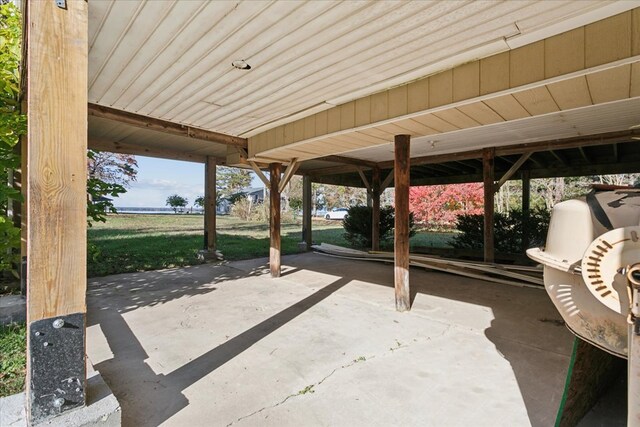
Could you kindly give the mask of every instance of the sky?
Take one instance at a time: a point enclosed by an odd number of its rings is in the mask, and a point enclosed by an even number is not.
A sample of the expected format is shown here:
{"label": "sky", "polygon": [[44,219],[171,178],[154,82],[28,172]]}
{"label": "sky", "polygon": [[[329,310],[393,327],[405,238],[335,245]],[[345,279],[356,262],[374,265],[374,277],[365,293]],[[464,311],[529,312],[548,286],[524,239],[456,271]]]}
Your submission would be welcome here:
{"label": "sky", "polygon": [[[167,197],[173,194],[177,194],[187,198],[190,207],[197,196],[204,195],[204,164],[189,162],[153,158],[141,156],[136,156],[138,163],[137,181],[133,182],[127,192],[114,200],[114,206],[119,207],[165,207]],[[251,186],[262,187],[262,183],[254,174]]]}

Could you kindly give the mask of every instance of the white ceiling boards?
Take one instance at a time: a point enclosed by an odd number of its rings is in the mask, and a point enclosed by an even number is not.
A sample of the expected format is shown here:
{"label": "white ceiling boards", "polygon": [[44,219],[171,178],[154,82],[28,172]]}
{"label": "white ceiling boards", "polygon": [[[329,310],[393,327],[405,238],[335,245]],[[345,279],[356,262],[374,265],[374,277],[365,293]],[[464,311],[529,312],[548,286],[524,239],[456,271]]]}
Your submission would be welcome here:
{"label": "white ceiling boards", "polygon": [[[454,66],[544,38],[632,8],[638,2],[582,1],[451,1],[388,2],[360,1],[242,1],[91,1],[89,9],[89,102],[130,112],[228,134],[246,137],[275,126]],[[234,68],[233,61],[244,61],[251,69]]]}

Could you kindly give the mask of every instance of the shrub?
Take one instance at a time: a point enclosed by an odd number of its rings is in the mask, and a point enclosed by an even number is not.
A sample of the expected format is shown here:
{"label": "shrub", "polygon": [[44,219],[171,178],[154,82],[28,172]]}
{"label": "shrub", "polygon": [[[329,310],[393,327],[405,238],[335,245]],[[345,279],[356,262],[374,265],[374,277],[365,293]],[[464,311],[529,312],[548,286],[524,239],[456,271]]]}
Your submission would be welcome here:
{"label": "shrub", "polygon": [[20,248],[20,229],[14,226],[8,218],[4,216],[0,216],[0,271],[10,271],[15,275],[18,273],[12,268],[20,262],[20,253],[15,249]]}
{"label": "shrub", "polygon": [[[522,211],[518,209],[511,209],[507,215],[495,212],[494,221],[495,226],[494,237],[496,252],[513,253],[521,253],[523,249],[522,243],[524,224],[524,219]],[[477,249],[482,249],[484,240],[484,215],[462,215],[458,217],[457,228],[460,232],[451,243],[454,248]],[[540,246],[544,244],[549,225],[550,213],[544,209],[532,209],[527,224],[529,239],[529,247]]]}
{"label": "shrub", "polygon": [[[346,240],[350,242],[352,246],[366,248],[371,247],[372,223],[372,208],[367,206],[354,206],[348,209],[347,215],[343,221],[343,226],[345,230],[344,236]],[[394,230],[395,210],[391,205],[380,209],[380,229],[379,227],[380,242],[383,243],[392,239]],[[413,213],[410,213],[410,237],[415,236],[415,223]]]}
{"label": "shrub", "polygon": [[240,198],[233,203],[230,210],[230,215],[239,218],[243,220],[249,220],[252,212],[252,204],[250,200],[246,198]]}
{"label": "shrub", "polygon": [[[257,203],[253,203],[246,197],[236,201],[232,206],[230,212],[231,215],[247,221],[262,223],[268,223],[270,219],[270,210],[268,202]],[[281,212],[281,222],[283,223],[295,221],[295,217],[293,212],[290,210],[285,212]]]}

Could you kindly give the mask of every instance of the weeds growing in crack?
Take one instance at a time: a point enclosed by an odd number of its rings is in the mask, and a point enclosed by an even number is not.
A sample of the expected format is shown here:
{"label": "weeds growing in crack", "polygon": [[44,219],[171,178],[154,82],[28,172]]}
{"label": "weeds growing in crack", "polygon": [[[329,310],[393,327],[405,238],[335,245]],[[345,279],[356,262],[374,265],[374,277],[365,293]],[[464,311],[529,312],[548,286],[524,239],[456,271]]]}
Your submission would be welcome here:
{"label": "weeds growing in crack", "polygon": [[313,390],[315,384],[314,384],[306,386],[304,389],[303,389],[299,391],[296,395],[303,395],[309,393],[315,393],[315,390]]}
{"label": "weeds growing in crack", "polygon": [[[226,425],[226,427],[233,425],[235,423],[247,418],[251,417],[260,413],[267,409],[271,409],[279,406],[285,403],[290,399],[299,396],[312,393],[316,393],[314,388],[320,385],[334,374],[339,370],[351,367],[357,363],[362,362],[368,359],[364,356],[360,356],[352,361],[352,362],[335,369],[333,371],[316,383],[307,386],[303,389],[294,394],[289,395],[279,402],[273,405],[264,407],[238,419]],[[371,356],[370,359],[374,357],[376,356]]]}

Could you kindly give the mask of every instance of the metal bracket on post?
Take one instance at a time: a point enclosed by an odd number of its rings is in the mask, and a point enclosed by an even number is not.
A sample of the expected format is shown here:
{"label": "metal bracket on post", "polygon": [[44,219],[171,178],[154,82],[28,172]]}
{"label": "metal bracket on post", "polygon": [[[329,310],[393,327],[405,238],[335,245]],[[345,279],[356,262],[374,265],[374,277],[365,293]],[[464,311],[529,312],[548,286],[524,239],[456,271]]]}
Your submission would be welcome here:
{"label": "metal bracket on post", "polygon": [[67,9],[66,0],[55,0],[56,6],[62,9]]}
{"label": "metal bracket on post", "polygon": [[31,395],[29,396],[30,418],[31,424],[36,424],[67,411],[84,406],[86,401],[85,325],[85,313],[77,313],[69,315],[39,320],[30,324],[29,333],[29,346]]}

